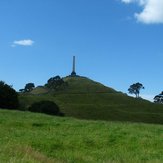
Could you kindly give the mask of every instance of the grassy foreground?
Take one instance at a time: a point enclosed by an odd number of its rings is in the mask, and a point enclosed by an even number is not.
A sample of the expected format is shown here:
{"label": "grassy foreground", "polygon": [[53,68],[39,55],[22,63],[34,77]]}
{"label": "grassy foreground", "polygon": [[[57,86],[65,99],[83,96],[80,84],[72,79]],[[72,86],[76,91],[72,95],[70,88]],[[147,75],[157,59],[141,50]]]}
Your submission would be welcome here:
{"label": "grassy foreground", "polygon": [[163,163],[163,125],[157,125],[138,123],[131,123],[95,121],[87,121],[70,118],[62,118],[33,113],[2,110],[0,112],[0,162],[22,163],[26,162],[33,163],[53,163],[72,162],[76,163],[80,162],[117,163],[137,163],[141,162],[158,163]]}

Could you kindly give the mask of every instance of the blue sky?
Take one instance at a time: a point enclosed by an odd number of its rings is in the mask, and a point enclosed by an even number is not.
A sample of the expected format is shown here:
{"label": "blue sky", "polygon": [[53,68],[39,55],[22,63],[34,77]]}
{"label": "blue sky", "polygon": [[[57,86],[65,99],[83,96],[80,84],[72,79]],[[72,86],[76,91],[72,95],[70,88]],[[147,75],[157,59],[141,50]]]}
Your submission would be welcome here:
{"label": "blue sky", "polygon": [[102,83],[107,86],[112,87],[117,90],[126,93],[130,85],[136,82],[140,82],[146,87],[142,92],[142,97],[150,98],[163,91],[163,74],[162,70],[163,54],[163,5],[162,0],[0,0],[0,55],[1,59],[0,70],[1,75],[0,79],[13,86],[17,90],[24,87],[27,82],[34,82],[36,86],[45,84],[49,78],[58,75],[63,77],[71,74],[72,64],[72,56],[75,55],[77,63],[76,68],[77,74],[88,77]]}

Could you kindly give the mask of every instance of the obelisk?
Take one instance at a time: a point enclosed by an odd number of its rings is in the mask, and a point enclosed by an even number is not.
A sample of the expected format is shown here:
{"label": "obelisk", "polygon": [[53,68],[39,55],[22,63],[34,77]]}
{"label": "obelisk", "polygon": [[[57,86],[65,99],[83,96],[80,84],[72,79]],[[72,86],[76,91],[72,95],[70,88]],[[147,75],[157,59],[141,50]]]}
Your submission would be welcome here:
{"label": "obelisk", "polygon": [[73,56],[73,64],[71,76],[76,76],[75,67],[75,56]]}

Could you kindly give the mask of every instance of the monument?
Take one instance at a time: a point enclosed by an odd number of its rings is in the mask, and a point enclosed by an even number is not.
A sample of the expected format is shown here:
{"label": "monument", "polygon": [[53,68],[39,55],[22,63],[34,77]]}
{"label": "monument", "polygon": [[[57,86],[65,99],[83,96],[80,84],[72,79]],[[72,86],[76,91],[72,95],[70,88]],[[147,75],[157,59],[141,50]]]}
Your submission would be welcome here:
{"label": "monument", "polygon": [[75,56],[73,56],[73,63],[71,76],[74,77],[76,76],[75,67]]}

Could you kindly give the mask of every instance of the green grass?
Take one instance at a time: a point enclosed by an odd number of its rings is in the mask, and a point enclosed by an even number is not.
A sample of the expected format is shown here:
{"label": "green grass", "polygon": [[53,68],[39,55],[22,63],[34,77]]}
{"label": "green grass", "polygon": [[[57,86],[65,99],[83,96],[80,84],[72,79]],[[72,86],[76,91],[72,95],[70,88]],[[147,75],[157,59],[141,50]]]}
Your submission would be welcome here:
{"label": "green grass", "polygon": [[[56,102],[59,106],[61,110],[66,116],[78,118],[83,119],[102,120],[113,121],[126,121],[152,123],[163,124],[163,105],[154,104],[146,100],[140,99],[136,99],[120,92],[118,92],[111,88],[106,87],[101,84],[84,77],[68,77],[63,79],[68,83],[68,87],[56,92],[52,91],[45,93],[46,92],[41,90],[44,88],[37,88],[30,94],[21,94],[19,98],[20,100],[21,108],[26,108],[34,102],[45,100],[50,100]],[[39,92],[44,92],[43,95]]]}
{"label": "green grass", "polygon": [[26,162],[33,163],[48,163],[52,162],[65,163],[92,163],[96,162],[101,163],[124,163],[128,162],[132,163],[163,163],[163,126],[161,125],[146,124],[140,123],[116,122],[94,121],[79,120],[71,118],[62,118],[33,113],[2,110],[0,112],[0,162],[22,163]]}
{"label": "green grass", "polygon": [[115,93],[117,92],[113,89],[105,86],[100,83],[94,81],[88,78],[84,77],[66,77],[65,76],[64,81],[68,83],[68,87],[61,92],[66,93],[78,93],[76,94],[82,93],[80,94],[85,93],[109,93],[107,92],[111,93]]}

